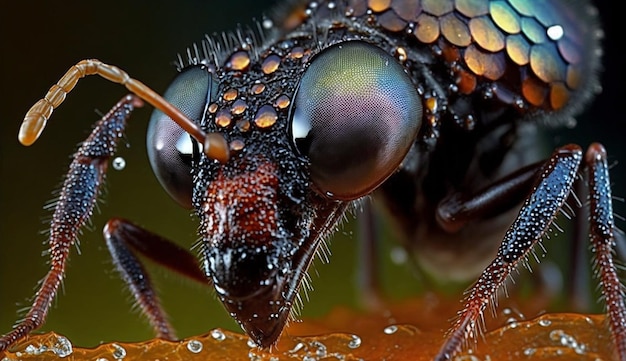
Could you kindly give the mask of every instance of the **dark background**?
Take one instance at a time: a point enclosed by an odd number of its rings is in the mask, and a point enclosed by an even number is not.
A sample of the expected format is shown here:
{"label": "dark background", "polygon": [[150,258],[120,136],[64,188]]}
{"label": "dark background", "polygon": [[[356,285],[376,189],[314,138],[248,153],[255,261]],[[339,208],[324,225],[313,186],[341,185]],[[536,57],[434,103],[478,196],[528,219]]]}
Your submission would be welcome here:
{"label": "dark background", "polygon": [[[172,63],[176,55],[209,33],[233,29],[239,23],[247,24],[270,8],[271,1],[115,1],[102,2],[69,1],[56,6],[53,2],[14,2],[0,11],[1,71],[0,172],[0,334],[9,331],[17,316],[17,310],[29,305],[37,283],[47,271],[46,259],[40,255],[45,249],[44,221],[50,214],[41,207],[52,199],[52,191],[58,188],[74,148],[88,133],[92,123],[126,93],[122,87],[96,77],[85,78],[54,115],[39,141],[29,148],[17,144],[17,133],[24,114],[70,66],[84,58],[95,58],[118,66],[159,92],[163,91],[175,73]],[[80,256],[73,249],[64,289],[56,300],[45,327],[67,335],[77,344],[87,346],[110,340],[142,340],[152,337],[152,332],[136,310],[132,311],[129,294],[113,270],[99,230],[110,216],[122,216],[133,220],[188,247],[196,240],[196,225],[187,212],[178,208],[160,188],[147,162],[144,143],[146,126],[151,109],[147,107],[134,113],[127,132],[129,147],[119,151],[128,163],[124,171],[109,171],[106,197],[90,229],[81,237]],[[608,8],[608,1],[598,4],[606,32],[603,83],[604,91],[583,116],[578,129],[559,132],[554,138],[556,143],[577,142],[584,146],[593,141],[603,142],[609,151],[616,196],[626,197],[626,165],[618,162],[626,157],[626,121],[623,114],[624,104],[623,36],[618,29],[617,12]],[[181,337],[202,333],[217,326],[237,329],[210,290],[151,267],[171,318]],[[334,241],[331,246],[333,255],[330,265],[317,265],[312,277],[315,290],[306,305],[304,315],[320,315],[336,305],[355,303],[355,239],[349,226],[344,233],[349,236]],[[387,288],[404,287],[397,294],[411,293],[418,287],[406,271],[393,275],[394,284],[387,283]],[[623,203],[618,201],[618,212],[624,216]],[[384,272],[392,272],[395,268],[388,266]]]}

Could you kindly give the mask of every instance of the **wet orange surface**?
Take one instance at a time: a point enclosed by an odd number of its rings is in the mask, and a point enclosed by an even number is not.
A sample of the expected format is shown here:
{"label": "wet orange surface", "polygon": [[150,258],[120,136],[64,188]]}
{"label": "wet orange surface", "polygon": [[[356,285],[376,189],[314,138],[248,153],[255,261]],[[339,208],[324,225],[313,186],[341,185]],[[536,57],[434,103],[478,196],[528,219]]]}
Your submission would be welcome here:
{"label": "wet orange surface", "polygon": [[[423,360],[431,360],[441,346],[443,334],[448,326],[446,319],[454,313],[455,302],[445,303],[429,297],[412,300],[386,307],[383,311],[372,313],[362,313],[344,308],[337,308],[323,319],[292,322],[273,351],[262,350],[250,345],[247,337],[242,334],[215,329],[205,334],[175,342],[154,340],[138,343],[111,343],[92,348],[79,348],[64,337],[54,333],[33,336],[15,346],[1,360],[56,360],[60,358],[71,360],[247,360]],[[516,309],[502,307],[496,320],[488,316],[487,327],[489,331],[472,348],[459,355],[456,360],[611,360],[610,337],[606,329],[603,315],[588,315],[568,313],[546,314],[528,320]]]}

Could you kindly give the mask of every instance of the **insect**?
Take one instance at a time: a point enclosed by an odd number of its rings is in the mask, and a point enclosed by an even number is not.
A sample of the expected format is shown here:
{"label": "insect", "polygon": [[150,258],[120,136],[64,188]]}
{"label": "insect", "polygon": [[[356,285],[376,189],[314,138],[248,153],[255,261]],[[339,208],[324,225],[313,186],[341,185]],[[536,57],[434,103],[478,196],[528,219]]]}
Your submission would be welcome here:
{"label": "insect", "polygon": [[[310,6],[311,16],[316,19],[318,27],[316,30],[324,30],[315,35],[315,46],[307,47],[301,45],[302,51],[301,51],[289,46],[288,44],[284,43],[282,44],[290,51],[283,50],[284,54],[280,54],[279,59],[286,59],[286,55],[294,63],[299,63],[300,66],[306,66],[306,68],[300,68],[301,73],[297,74],[307,80],[297,84],[286,85],[282,92],[288,94],[287,101],[290,103],[284,109],[279,105],[285,103],[266,103],[273,107],[276,115],[271,111],[271,108],[264,108],[265,112],[261,112],[263,107],[256,103],[248,103],[235,105],[236,101],[244,99],[239,93],[244,91],[247,86],[252,87],[252,83],[243,83],[240,79],[238,82],[228,83],[224,82],[217,86],[216,93],[217,98],[221,99],[221,103],[216,101],[217,107],[212,113],[209,103],[213,104],[212,94],[208,94],[214,90],[204,92],[209,96],[210,101],[204,103],[210,108],[207,108],[206,118],[213,123],[207,123],[207,128],[210,128],[213,132],[216,128],[219,132],[225,132],[230,143],[227,143],[232,152],[225,156],[223,152],[218,151],[218,155],[207,155],[207,157],[214,158],[220,158],[220,154],[222,155],[222,159],[214,159],[215,161],[211,167],[218,167],[218,164],[227,164],[235,159],[246,158],[243,156],[252,151],[255,142],[260,142],[260,139],[254,139],[257,133],[266,135],[276,131],[279,125],[284,128],[285,124],[281,125],[281,119],[286,119],[287,116],[294,117],[301,119],[306,118],[306,111],[304,115],[296,112],[296,110],[307,108],[298,105],[308,97],[306,93],[299,98],[297,97],[310,89],[306,88],[302,88],[302,84],[311,84],[323,81],[323,79],[314,78],[317,72],[313,72],[318,66],[324,71],[317,71],[322,74],[326,69],[328,67],[333,68],[329,65],[313,65],[316,64],[330,64],[329,62],[336,57],[343,58],[343,52],[348,50],[354,52],[353,54],[363,55],[368,54],[371,48],[370,45],[376,45],[376,48],[379,48],[383,50],[380,54],[380,58],[385,59],[385,64],[391,63],[394,64],[398,64],[405,69],[412,69],[411,75],[425,82],[420,87],[411,78],[407,82],[401,71],[394,71],[393,75],[399,77],[393,82],[397,84],[405,84],[400,93],[404,95],[412,93],[414,91],[413,98],[418,97],[418,101],[399,104],[396,104],[398,109],[408,109],[408,116],[422,112],[417,108],[425,109],[426,116],[422,118],[421,123],[419,127],[415,127],[415,122],[406,121],[400,125],[402,127],[407,126],[410,130],[403,129],[409,133],[413,133],[413,137],[425,141],[422,145],[428,149],[428,147],[433,147],[444,150],[449,149],[442,145],[440,146],[443,148],[437,148],[441,144],[446,144],[444,143],[437,143],[446,139],[446,135],[453,137],[448,134],[463,134],[458,136],[460,140],[466,140],[471,148],[475,145],[477,141],[469,136],[477,134],[475,129],[476,125],[480,128],[482,122],[487,115],[483,114],[478,115],[472,114],[471,110],[476,106],[472,102],[474,101],[470,95],[476,94],[481,96],[485,96],[485,88],[477,87],[478,88],[473,88],[464,81],[458,84],[453,84],[462,87],[470,86],[470,88],[456,89],[450,89],[444,86],[441,86],[442,82],[445,85],[453,85],[445,82],[446,76],[448,76],[447,72],[454,69],[447,69],[442,61],[439,57],[448,56],[454,56],[454,54],[450,54],[445,51],[453,51],[455,48],[439,46],[440,54],[436,51],[435,46],[431,43],[426,43],[425,40],[419,40],[416,44],[422,46],[419,51],[413,48],[404,43],[397,40],[398,31],[393,30],[389,27],[397,26],[398,24],[391,24],[382,21],[390,21],[394,20],[398,22],[397,18],[386,19],[384,15],[388,9],[382,5],[378,4],[382,8],[377,8],[371,9],[374,14],[371,18],[375,19],[373,25],[363,19],[366,15],[360,13],[357,9],[358,5],[364,5],[364,3],[356,2],[352,4],[355,8],[350,16],[354,16],[363,20],[350,25],[355,27],[356,33],[352,33],[343,28],[342,26],[347,25],[339,21],[336,25],[334,24],[325,23],[323,20],[332,19],[341,19],[341,15],[345,13],[346,9],[342,3],[333,3],[333,7],[327,6],[332,3],[319,2],[316,7]],[[356,191],[360,195],[368,193],[373,188],[379,185],[384,179],[375,179],[369,178],[370,174],[364,173],[349,174],[353,178],[348,178],[345,183],[335,184],[333,179],[328,178],[325,173],[326,169],[322,168],[316,168],[313,164],[313,157],[302,150],[314,145],[306,144],[307,140],[306,136],[301,139],[294,135],[294,128],[289,129],[285,128],[287,134],[296,138],[289,140],[294,142],[296,144],[282,144],[277,151],[290,151],[298,156],[290,158],[297,167],[290,165],[296,167],[292,170],[289,170],[289,174],[294,173],[299,169],[308,169],[305,173],[309,171],[312,182],[306,182],[307,186],[304,185],[297,182],[291,183],[287,190],[284,189],[277,193],[282,197],[287,194],[289,198],[293,198],[296,205],[300,203],[296,201],[299,199],[301,204],[303,199],[308,203],[313,202],[320,202],[313,208],[318,207],[315,214],[328,212],[330,213],[336,212],[346,206],[342,201],[345,200],[350,200],[357,195],[355,193],[351,193],[355,187]],[[250,65],[243,65],[248,61],[252,64],[258,64],[262,67],[261,71],[263,71],[263,64],[259,63],[260,59],[268,62],[269,69],[273,68],[271,55],[263,56],[262,47],[258,47],[254,44],[247,44],[247,39],[232,39],[235,43],[239,41],[241,49],[238,49],[231,54],[226,52],[216,55],[218,65],[228,64],[229,71],[240,72],[243,74],[251,74],[252,66]],[[496,90],[495,97],[490,101],[486,101],[490,105],[496,107],[488,112],[491,117],[496,120],[503,120],[505,125],[513,126],[512,119],[508,117],[519,117],[515,114],[526,114],[527,108],[533,108],[523,102],[529,102],[529,99],[514,99],[515,103],[518,108],[517,113],[507,110],[508,113],[504,115],[497,113],[500,110],[509,108],[500,108],[489,102],[494,102],[498,106],[498,101],[503,102],[507,100],[500,97],[506,98],[507,94],[499,94]],[[235,298],[244,296],[236,294],[242,290],[239,288],[248,288],[248,284],[242,286],[239,279],[234,280],[226,278],[218,280],[214,279],[216,286],[221,287],[224,292],[221,296],[227,295],[235,295]],[[469,109],[470,111],[457,117],[453,117],[454,121],[448,119],[449,114],[445,111],[439,109],[449,109],[452,107],[450,103],[448,103],[450,94],[458,94],[459,91],[466,96],[459,96],[459,101],[455,104],[459,107],[454,109],[455,112],[460,112]],[[406,194],[398,195],[391,190],[386,189],[391,183],[383,183],[382,188],[391,204],[401,207],[403,202],[400,200],[393,198],[406,197]],[[450,157],[446,155],[445,151],[440,152],[429,150],[424,153],[429,161],[438,162],[444,160],[449,160]],[[273,330],[270,332],[266,330],[263,330],[257,334],[256,340],[261,344],[267,343],[271,343],[271,338],[274,337],[276,332],[280,332],[280,330]],[[405,159],[405,168],[410,159],[411,159],[419,165],[427,165],[426,161],[419,157],[423,157],[422,153],[414,151],[409,153],[409,156],[413,158]],[[244,112],[250,113],[249,122],[254,121],[254,123],[248,124],[243,123],[237,124],[238,119],[237,119],[236,115],[240,115],[237,109],[240,109],[245,106]],[[195,61],[193,52],[189,60],[183,59],[182,63],[194,65],[202,65],[202,61],[196,60],[202,57],[202,50],[200,50],[200,56],[198,56]],[[242,272],[235,272],[242,277],[243,281],[249,282],[253,281],[256,275],[251,274],[246,277],[241,276],[248,270],[250,270],[250,266],[246,266],[241,269]],[[284,225],[283,229],[295,234],[297,230],[306,229],[305,224],[298,223],[296,228],[292,224],[291,228]],[[402,176],[403,172],[399,172],[397,175],[395,172],[389,180],[401,182],[400,185],[404,185],[401,189],[406,190]],[[453,74],[456,76],[461,77],[471,83],[472,82],[471,75],[472,77],[471,71],[468,75],[466,68],[466,73],[459,73],[457,68],[457,72]],[[219,265],[206,264],[205,267],[213,277],[218,274],[217,269],[213,269],[210,267],[218,267]],[[454,342],[446,344],[450,347],[443,348],[442,357],[448,352],[445,351],[452,351],[458,347]],[[478,78],[479,85],[483,85],[484,81],[484,78],[494,77],[494,74],[484,74]],[[439,177],[443,177],[444,180],[455,180],[454,177],[459,175],[449,174],[437,176]],[[211,259],[216,259],[228,253],[220,251],[208,258]],[[201,164],[204,160],[205,164],[209,158],[202,158],[199,154],[201,153],[198,146],[195,151],[200,159]],[[328,207],[323,206],[325,202],[334,204],[332,205],[338,209],[329,210]],[[192,74],[191,72],[198,73],[194,70],[188,70],[185,74],[191,74],[191,79],[194,80],[198,75]],[[403,160],[402,154],[399,156],[400,160],[396,159],[392,162],[395,166],[391,168],[397,167],[399,162]],[[454,171],[462,172],[467,170],[458,168],[458,165],[449,167]],[[323,163],[328,158],[323,154],[318,157],[318,161]],[[241,139],[235,139],[232,132],[237,132],[241,133]],[[404,215],[406,219],[407,212],[403,212],[405,209],[396,210],[396,213]],[[251,329],[251,327],[247,324],[247,331],[254,337],[255,333]],[[229,108],[229,113],[219,113],[226,108],[224,104],[228,104]],[[357,185],[354,185],[364,178],[367,178],[368,182]],[[277,71],[275,70],[269,74],[279,74],[282,70],[279,66]],[[262,168],[268,172],[263,174],[272,174],[274,171],[268,168]],[[377,23],[382,27],[375,31],[370,30],[374,28]],[[501,170],[497,167],[501,164],[496,161],[496,166],[491,166],[499,169],[491,169],[492,171]],[[251,88],[247,94],[250,99],[254,99],[250,91],[254,92]],[[509,145],[501,145],[505,151],[509,151]],[[307,195],[306,197],[312,197],[311,199],[307,198],[302,198],[303,194],[296,194],[298,191]],[[219,51],[209,49],[209,54],[219,53]],[[238,94],[228,93],[230,89],[235,89]],[[261,281],[267,281],[270,277],[266,274]],[[403,149],[405,150],[389,153],[404,153],[410,149]],[[431,174],[436,174],[437,169],[434,166],[428,169],[436,172]],[[426,221],[427,224],[434,224],[433,218]],[[434,194],[435,198],[439,197],[440,200],[445,198],[441,195]],[[294,208],[287,206],[285,207],[281,206],[279,210]],[[456,45],[467,52],[466,46],[458,45]],[[600,149],[595,147],[591,150],[596,150],[598,154],[603,153],[598,150]],[[224,285],[225,284],[234,288],[229,291]],[[574,90],[572,94],[574,95],[578,94],[579,90]],[[389,169],[385,169],[380,171],[383,173],[389,172]],[[195,173],[198,179],[202,179],[199,173]],[[309,183],[313,186],[313,191],[308,188]],[[278,199],[272,199],[270,203],[276,203]],[[210,67],[212,59],[209,59],[207,66]],[[563,26],[566,32],[571,27]],[[216,202],[203,202],[207,204],[216,204]],[[261,220],[256,220],[255,224],[261,224]],[[246,49],[246,43],[248,47],[253,47],[256,49]],[[300,212],[301,215],[305,211],[301,209],[296,213]],[[213,84],[208,80],[207,82],[212,88]],[[411,84],[415,86],[415,90],[411,90]],[[307,161],[311,161],[311,165],[307,167]],[[387,174],[380,177],[384,178],[391,175]],[[522,198],[515,198],[517,201],[521,202]],[[405,147],[414,147],[412,144],[410,145],[405,145]],[[211,220],[205,220],[204,223],[210,223]],[[253,55],[258,53],[258,60]],[[252,130],[245,130],[249,125]],[[263,128],[270,128],[265,130],[265,133],[259,133],[264,131]],[[315,229],[319,231],[320,226],[318,225]],[[284,113],[280,113],[276,108],[280,109]],[[274,49],[274,52],[279,53],[278,49]],[[298,39],[299,42],[305,42],[302,39]],[[258,43],[264,43],[261,40],[257,40]],[[427,144],[429,139],[433,144]],[[435,180],[442,179],[433,176]],[[343,42],[350,42],[350,44],[343,44]],[[359,59],[361,56],[355,56],[353,57]],[[219,74],[220,70],[217,70],[215,74]],[[526,182],[521,182],[528,186],[527,180]],[[202,102],[193,105],[202,105]],[[234,141],[240,140],[243,144]],[[241,304],[235,303],[238,308]],[[379,163],[375,161],[374,165],[378,165]],[[316,42],[321,40],[321,45]],[[467,94],[463,93],[463,91],[470,92]],[[413,40],[411,44],[415,44],[415,40]],[[344,107],[350,105],[349,103],[344,105]],[[260,232],[263,230],[257,230],[254,232]],[[205,252],[211,252],[208,248]],[[459,338],[463,338],[467,336],[459,336]],[[499,148],[495,147],[496,153]],[[425,258],[424,263],[429,261]],[[542,110],[542,112],[546,112],[549,110]],[[270,165],[266,165],[266,167],[273,167]],[[335,175],[334,169],[331,173]],[[197,187],[202,183],[199,181]],[[273,195],[267,194],[264,196],[271,196]],[[422,64],[429,64],[428,67]],[[470,151],[471,155],[477,155],[471,152]],[[523,179],[518,176],[516,179]],[[256,306],[251,309],[258,309]],[[451,41],[451,39],[446,38],[446,40]],[[467,80],[466,76],[469,76],[469,80]],[[279,101],[277,97],[274,101]],[[248,139],[248,135],[250,135],[251,139]],[[210,173],[220,173],[214,171]],[[483,183],[488,185],[493,183]],[[452,203],[447,203],[450,205],[455,205]],[[504,206],[501,204],[496,204],[499,206]],[[231,88],[226,89],[227,85]],[[433,118],[428,118],[428,116],[435,117]],[[550,116],[549,121],[553,120]],[[452,228],[456,227],[453,223]],[[260,102],[260,100],[252,100],[255,101]],[[454,126],[453,126],[449,123],[454,123]],[[477,173],[472,173],[473,175],[477,175]],[[497,180],[498,176],[493,178]],[[199,194],[200,190],[195,192]],[[445,210],[450,210],[443,208],[439,208]],[[394,9],[395,12],[400,10]],[[494,94],[489,93],[492,97]],[[391,34],[395,34],[392,38]],[[209,44],[209,48],[211,48],[211,44]],[[312,76],[314,80],[310,80]],[[514,91],[512,95],[516,95]],[[463,101],[467,101],[464,105]],[[438,115],[441,119],[437,119]],[[492,135],[496,133],[488,133]],[[218,142],[221,138],[217,138]],[[573,148],[565,148],[571,150]],[[287,152],[283,155],[287,156]],[[419,177],[423,177],[421,173]],[[446,217],[445,213],[442,217]],[[432,69],[431,64],[434,64]],[[227,118],[230,115],[230,120]],[[306,53],[308,49],[310,52]],[[262,90],[260,94],[264,93]],[[309,133],[304,132],[305,135]],[[447,138],[449,140],[454,138]],[[270,152],[266,154],[273,154]],[[436,57],[433,53],[437,54]],[[192,65],[190,68],[194,68]],[[516,101],[522,101],[519,103]],[[227,160],[224,158],[230,158]],[[427,167],[421,167],[425,169]],[[332,196],[328,196],[332,193]],[[269,258],[275,258],[273,256]],[[254,260],[260,262],[262,261],[256,260]],[[200,119],[204,117],[199,117]],[[370,142],[370,140],[365,141]],[[406,224],[404,226],[406,229]]]}

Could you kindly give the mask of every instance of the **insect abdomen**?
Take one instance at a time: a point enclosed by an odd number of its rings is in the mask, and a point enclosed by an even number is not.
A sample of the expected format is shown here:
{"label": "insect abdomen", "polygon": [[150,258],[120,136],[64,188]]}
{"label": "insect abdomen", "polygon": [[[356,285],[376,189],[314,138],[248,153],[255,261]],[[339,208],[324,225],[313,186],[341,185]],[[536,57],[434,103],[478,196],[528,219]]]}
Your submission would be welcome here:
{"label": "insect abdomen", "polygon": [[489,88],[495,97],[522,110],[566,111],[587,98],[597,86],[596,73],[599,62],[599,41],[601,34],[595,9],[584,0],[574,4],[570,1],[528,1],[520,0],[498,1],[442,0],[404,0],[400,1],[380,0],[361,1],[350,0],[345,13],[354,18],[362,19],[371,25],[393,33],[403,33],[408,46],[430,45],[440,59],[446,63],[452,75],[454,91],[466,95]]}

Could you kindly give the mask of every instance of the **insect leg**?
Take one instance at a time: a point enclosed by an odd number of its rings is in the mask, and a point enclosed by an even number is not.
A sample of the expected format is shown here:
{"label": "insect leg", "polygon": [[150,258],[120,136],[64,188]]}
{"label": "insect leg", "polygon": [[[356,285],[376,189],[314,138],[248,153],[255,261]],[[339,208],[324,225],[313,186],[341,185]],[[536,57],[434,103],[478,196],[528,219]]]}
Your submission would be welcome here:
{"label": "insect leg", "polygon": [[[542,160],[519,169],[494,182],[472,194],[458,192],[450,194],[439,203],[436,210],[436,219],[440,227],[450,233],[459,232],[467,223],[489,219],[500,215],[518,207],[531,192],[541,169],[547,160]],[[532,279],[540,295],[547,301],[553,298],[557,290],[561,288],[561,274],[545,262],[540,269],[532,274]],[[582,277],[586,268],[581,266],[576,269]],[[581,206],[575,210],[582,210]],[[586,247],[581,250],[586,252]]]}
{"label": "insect leg", "polygon": [[529,165],[515,172],[479,191],[475,194],[469,195],[458,193],[451,194],[439,203],[437,207],[437,223],[445,230],[452,233],[457,231],[469,222],[498,215],[511,209],[519,204],[530,192],[540,169],[545,161]]}
{"label": "insect leg", "polygon": [[160,236],[146,230],[126,220],[115,218],[108,221],[103,231],[107,245],[117,269],[128,286],[137,302],[155,330],[157,337],[170,340],[176,340],[174,332],[167,319],[166,315],[161,306],[155,290],[147,273],[135,254],[138,253],[165,267],[206,285],[210,282],[202,272],[200,268],[196,257],[189,252],[170,241]]}
{"label": "insect leg", "polygon": [[142,105],[141,100],[134,96],[127,96],[117,103],[110,112],[97,122],[92,132],[79,148],[75,154],[63,184],[54,212],[50,227],[49,243],[50,265],[50,270],[42,281],[31,306],[25,317],[15,325],[12,331],[0,338],[0,351],[4,351],[13,344],[41,326],[44,322],[51,304],[64,277],[66,263],[71,246],[76,242],[80,229],[91,216],[102,186],[110,157],[115,153],[117,144],[123,133],[128,117],[134,108]]}
{"label": "insect leg", "polygon": [[614,235],[614,225],[611,190],[609,178],[606,151],[602,145],[595,143],[588,148],[585,159],[588,168],[590,191],[590,235],[592,252],[594,256],[596,275],[599,279],[608,317],[609,326],[617,354],[619,360],[626,360],[626,309],[624,287],[620,282],[617,272],[617,267],[613,259],[616,246]]}
{"label": "insect leg", "polygon": [[465,300],[465,306],[460,312],[435,360],[449,360],[458,352],[466,341],[477,336],[477,326],[487,305],[494,300],[498,291],[515,268],[520,262],[525,260],[532,247],[539,241],[551,225],[570,193],[582,159],[582,150],[577,145],[568,145],[556,150],[544,165],[530,195],[526,199],[517,217],[505,235],[496,257],[484,271],[474,285],[468,290]]}

